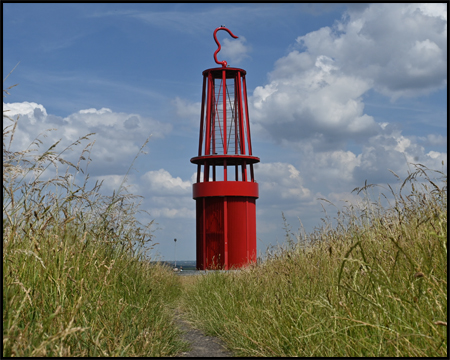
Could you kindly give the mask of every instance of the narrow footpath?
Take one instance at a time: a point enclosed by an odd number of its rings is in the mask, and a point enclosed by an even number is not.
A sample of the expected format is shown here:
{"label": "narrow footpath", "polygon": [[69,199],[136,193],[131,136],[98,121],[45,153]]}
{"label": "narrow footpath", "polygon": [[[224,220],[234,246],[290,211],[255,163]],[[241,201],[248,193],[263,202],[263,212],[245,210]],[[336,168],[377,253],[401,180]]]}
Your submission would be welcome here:
{"label": "narrow footpath", "polygon": [[[189,351],[177,354],[178,357],[233,357],[233,353],[226,349],[225,343],[217,337],[205,335],[201,330],[194,329],[189,322],[184,318],[183,313],[180,307],[175,308],[175,320],[178,326],[183,332],[182,339],[189,343],[191,347]],[[183,289],[185,290],[199,279],[199,275],[185,274],[180,278]],[[197,274],[197,272],[192,273]]]}
{"label": "narrow footpath", "polygon": [[185,341],[189,342],[191,349],[187,352],[183,352],[177,355],[179,357],[233,357],[232,353],[226,349],[224,342],[218,338],[213,336],[207,336],[201,331],[193,328],[187,321],[183,319],[181,311],[177,308],[175,318],[178,325],[184,333],[182,336]]}

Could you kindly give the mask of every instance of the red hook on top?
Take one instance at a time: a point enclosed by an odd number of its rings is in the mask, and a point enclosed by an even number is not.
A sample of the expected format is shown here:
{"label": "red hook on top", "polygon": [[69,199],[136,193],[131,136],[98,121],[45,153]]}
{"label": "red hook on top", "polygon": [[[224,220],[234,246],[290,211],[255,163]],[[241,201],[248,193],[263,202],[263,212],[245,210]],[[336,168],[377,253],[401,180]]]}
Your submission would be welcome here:
{"label": "red hook on top", "polygon": [[213,35],[214,35],[214,39],[217,45],[218,45],[218,49],[215,51],[214,55],[214,59],[217,64],[222,64],[222,67],[227,67],[227,62],[225,61],[218,61],[216,56],[219,51],[221,50],[221,46],[216,36],[217,31],[221,30],[225,30],[226,31],[234,38],[239,38],[233,34],[229,29],[222,25],[220,27],[216,28]]}

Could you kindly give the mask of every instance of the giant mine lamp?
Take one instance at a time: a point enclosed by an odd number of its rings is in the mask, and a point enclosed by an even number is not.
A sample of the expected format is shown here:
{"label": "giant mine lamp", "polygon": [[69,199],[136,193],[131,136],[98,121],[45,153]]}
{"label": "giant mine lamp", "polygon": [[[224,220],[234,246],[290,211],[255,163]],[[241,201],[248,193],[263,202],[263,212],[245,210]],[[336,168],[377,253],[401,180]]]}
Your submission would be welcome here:
{"label": "giant mine lamp", "polygon": [[223,66],[203,71],[203,84],[198,157],[191,158],[191,162],[197,165],[197,179],[193,186],[193,197],[196,201],[196,266],[198,270],[239,268],[256,261],[256,211],[255,202],[259,195],[258,185],[255,181],[253,165],[261,160],[253,155],[252,151],[245,76],[247,71],[239,68],[228,67],[226,61],[217,61],[217,54],[221,48],[216,36],[217,31],[225,30],[234,38],[238,38],[223,25],[214,30],[214,39],[218,46],[214,54],[215,62]]}

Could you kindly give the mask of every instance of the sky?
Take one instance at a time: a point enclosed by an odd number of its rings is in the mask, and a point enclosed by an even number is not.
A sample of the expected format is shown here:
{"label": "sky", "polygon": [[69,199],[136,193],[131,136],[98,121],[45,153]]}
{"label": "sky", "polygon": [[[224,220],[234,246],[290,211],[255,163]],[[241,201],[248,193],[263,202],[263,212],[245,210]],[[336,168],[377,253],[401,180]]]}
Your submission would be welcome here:
{"label": "sky", "polygon": [[[416,162],[446,173],[447,165],[447,3],[374,4],[232,4],[84,3],[3,3],[3,79],[19,63],[3,84],[4,88],[18,83],[3,100],[10,116],[21,115],[14,145],[18,151],[26,148],[37,134],[49,128],[58,128],[44,139],[44,146],[62,138],[61,147],[88,133],[95,132],[89,172],[92,181],[103,180],[102,192],[109,195],[119,186],[139,150],[150,135],[145,154],[138,157],[128,179],[129,192],[143,196],[141,208],[151,214],[142,221],[156,220],[153,257],[163,260],[195,260],[195,202],[192,198],[192,185],[195,180],[196,165],[190,163],[191,158],[197,156],[202,88],[202,71],[219,66],[212,57],[217,46],[213,38],[213,31],[222,24],[239,38],[233,40],[225,30],[216,34],[223,48],[216,57],[246,71],[253,154],[262,160],[255,167],[255,180],[260,184],[257,202],[257,251],[263,254],[268,247],[283,243],[285,236],[282,212],[294,234],[302,226],[307,233],[321,227],[324,216],[360,199],[352,190],[366,183],[399,185],[391,170],[403,180]],[[68,160],[77,160],[78,152],[67,154]],[[320,199],[328,199],[334,206]]]}

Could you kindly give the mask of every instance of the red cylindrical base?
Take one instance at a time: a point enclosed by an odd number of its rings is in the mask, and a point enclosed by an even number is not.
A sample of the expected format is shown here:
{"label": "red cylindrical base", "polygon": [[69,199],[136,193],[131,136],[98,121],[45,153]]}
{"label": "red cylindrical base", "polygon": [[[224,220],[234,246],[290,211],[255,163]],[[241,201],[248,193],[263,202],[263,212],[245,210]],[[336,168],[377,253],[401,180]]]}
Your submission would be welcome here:
{"label": "red cylindrical base", "polygon": [[239,268],[256,261],[256,216],[255,197],[241,196],[218,196],[216,197],[200,197],[196,198],[197,226],[197,269],[201,270],[210,269],[226,269]]}

